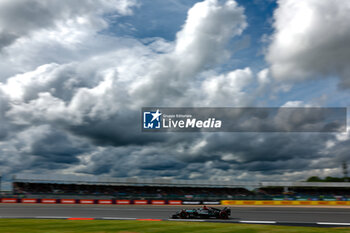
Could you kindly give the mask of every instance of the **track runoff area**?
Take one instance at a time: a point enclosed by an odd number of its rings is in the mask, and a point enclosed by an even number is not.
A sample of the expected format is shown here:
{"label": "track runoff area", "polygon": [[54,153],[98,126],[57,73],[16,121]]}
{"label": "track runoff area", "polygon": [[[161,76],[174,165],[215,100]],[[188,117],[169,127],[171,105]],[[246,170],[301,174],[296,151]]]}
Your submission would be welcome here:
{"label": "track runoff area", "polygon": [[[350,204],[341,202],[317,203],[312,202],[307,205],[303,204],[277,202],[273,202],[269,201],[265,203],[256,204],[256,201],[222,201],[217,205],[209,205],[215,203],[205,202],[185,202],[179,201],[170,203],[160,200],[138,202],[126,200],[104,200],[90,202],[86,200],[62,199],[53,199],[49,202],[42,201],[47,199],[13,199],[2,198],[0,206],[0,218],[48,219],[87,220],[126,220],[149,221],[175,221],[198,222],[229,223],[259,224],[297,226],[330,227],[350,227]],[[184,208],[199,208],[203,204],[220,208],[227,206],[231,208],[231,218],[227,220],[213,219],[170,219],[169,216]]]}

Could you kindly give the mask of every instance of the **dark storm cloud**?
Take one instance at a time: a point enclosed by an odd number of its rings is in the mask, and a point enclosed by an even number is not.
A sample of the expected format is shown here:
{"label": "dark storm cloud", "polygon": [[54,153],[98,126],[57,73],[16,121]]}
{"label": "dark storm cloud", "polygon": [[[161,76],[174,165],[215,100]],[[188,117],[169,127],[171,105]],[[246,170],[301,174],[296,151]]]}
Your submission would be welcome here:
{"label": "dark storm cloud", "polygon": [[85,120],[84,125],[74,126],[69,126],[68,129],[74,134],[91,139],[96,145],[111,145],[116,146],[139,145],[145,145],[156,142],[163,142],[167,140],[167,136],[147,133],[141,134],[141,122],[140,115],[139,111],[130,111],[125,109],[124,111],[119,113],[115,116],[108,119],[94,119],[96,120],[91,119]]}
{"label": "dark storm cloud", "polygon": [[185,167],[185,164],[179,161],[174,160],[176,159],[171,159],[163,160],[165,159],[157,160],[152,160],[154,159],[147,161],[147,163],[143,162],[143,163],[140,167],[140,169],[149,170],[177,170]]}
{"label": "dark storm cloud", "polygon": [[13,138],[10,142],[16,149],[19,153],[16,157],[20,157],[20,161],[15,161],[9,160],[10,164],[13,164],[11,169],[24,169],[22,170],[31,169],[56,170],[58,169],[67,168],[73,164],[78,164],[80,161],[77,156],[87,152],[91,151],[91,145],[82,140],[69,135],[65,132],[49,125],[42,125],[35,127],[31,127],[21,132],[18,136]]}
{"label": "dark storm cloud", "polygon": [[14,34],[4,32],[0,34],[0,53],[2,49],[3,48],[9,45],[15,40],[19,37]]}
{"label": "dark storm cloud", "polygon": [[350,160],[350,140],[343,140],[333,146],[329,149],[329,154],[331,155],[332,159],[332,163],[334,163],[338,164],[344,162],[346,162]]}
{"label": "dark storm cloud", "polygon": [[48,162],[59,163],[74,164],[80,161],[75,157],[89,150],[89,147],[87,143],[83,144],[74,142],[71,137],[70,139],[65,132],[58,132],[52,128],[48,130],[49,132],[43,134],[39,140],[33,142],[28,153],[34,155],[38,158],[38,163],[43,163]]}
{"label": "dark storm cloud", "polygon": [[[193,159],[188,161],[188,157],[184,156],[184,161],[189,164],[212,162],[211,169],[216,168],[223,170],[228,170],[228,174],[234,174],[234,171],[256,171],[264,173],[266,175],[271,174],[275,174],[294,171],[303,171],[315,168],[312,162],[322,158],[332,159],[329,154],[324,154],[326,141],[335,139],[335,135],[329,134],[306,134],[302,135],[297,133],[289,133],[255,134],[251,133],[239,134],[230,134],[224,133],[222,134],[214,134],[203,138],[206,142],[205,146],[199,150],[195,156],[187,155]],[[340,165],[334,163],[333,166],[336,167]]]}
{"label": "dark storm cloud", "polygon": [[1,90],[0,91],[0,141],[4,140],[7,135],[9,130],[9,126],[5,118],[5,114],[8,109],[9,109],[9,105],[7,99],[3,94]]}
{"label": "dark storm cloud", "polygon": [[238,162],[237,167],[241,164],[257,161],[262,161],[271,162],[280,160],[283,161],[287,161],[293,158],[309,159],[310,160],[320,157],[320,153],[324,147],[325,140],[334,139],[334,135],[320,134],[307,134],[301,135],[297,133],[273,133],[271,134],[246,134],[242,135],[236,134],[232,137],[226,137],[223,135],[212,137],[208,137],[207,141],[209,142],[207,146],[204,150],[210,153],[231,153],[236,156],[232,158]]}
{"label": "dark storm cloud", "polygon": [[[267,176],[272,175],[282,174],[286,172],[302,172],[309,169],[315,169],[313,162],[321,158],[332,159],[328,154],[321,154],[325,147],[325,141],[335,139],[335,135],[317,134],[310,134],[300,137],[300,134],[275,134],[271,135],[253,134],[249,133],[244,136],[238,134],[234,137],[224,134],[206,135],[186,136],[187,145],[182,147],[177,144],[165,143],[156,143],[138,147],[125,145],[123,148],[112,148],[94,155],[84,169],[79,170],[79,172],[93,174],[111,174],[124,177],[131,176],[141,176],[146,177],[169,176],[181,179],[189,179],[194,173],[196,178],[201,178],[205,179],[218,176],[218,175],[227,177],[234,176],[243,172],[257,172],[262,173]],[[190,150],[198,145],[198,140],[204,140],[208,143],[197,151]],[[179,140],[182,136],[180,133],[175,136],[169,136],[168,141],[174,140]],[[233,157],[227,157],[227,154],[233,154]],[[333,166],[336,167],[340,164],[334,163]],[[183,149],[179,151],[179,146]],[[264,139],[263,143],[260,139]]]}

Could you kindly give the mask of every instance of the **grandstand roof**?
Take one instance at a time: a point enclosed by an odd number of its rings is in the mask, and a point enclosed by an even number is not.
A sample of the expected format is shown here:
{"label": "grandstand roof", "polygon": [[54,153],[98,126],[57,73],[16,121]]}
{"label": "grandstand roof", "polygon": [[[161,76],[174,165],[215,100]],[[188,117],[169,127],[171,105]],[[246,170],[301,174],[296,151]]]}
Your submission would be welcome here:
{"label": "grandstand roof", "polygon": [[56,175],[58,174],[50,175],[24,174],[17,174],[13,176],[13,182],[45,183],[75,184],[104,185],[138,186],[162,186],[185,187],[209,187],[226,188],[249,187],[325,187],[350,187],[350,182],[286,182],[282,181],[278,182],[250,182],[228,181],[193,180],[180,180],[161,178],[116,178],[97,176],[88,176],[66,175]]}
{"label": "grandstand roof", "polygon": [[114,185],[137,186],[163,186],[186,187],[217,187],[221,188],[226,187],[232,187],[259,186],[259,183],[247,182],[220,181],[198,180],[180,180],[161,178],[115,178],[96,176],[87,176],[65,175],[45,175],[23,174],[16,174],[13,178],[13,182],[47,183],[75,184],[105,185]]}

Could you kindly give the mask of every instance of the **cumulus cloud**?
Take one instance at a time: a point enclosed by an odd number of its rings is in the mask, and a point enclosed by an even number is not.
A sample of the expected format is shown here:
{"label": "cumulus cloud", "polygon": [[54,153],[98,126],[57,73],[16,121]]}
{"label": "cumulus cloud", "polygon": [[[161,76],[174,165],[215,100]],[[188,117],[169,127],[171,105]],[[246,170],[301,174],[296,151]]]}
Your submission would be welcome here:
{"label": "cumulus cloud", "polygon": [[117,0],[107,1],[103,0],[79,2],[77,1],[46,1],[30,0],[28,1],[21,0],[17,1],[1,1],[0,6],[0,68],[2,71],[0,75],[0,81],[4,81],[10,76],[20,73],[29,72],[41,65],[52,63],[66,63],[75,61],[109,49],[122,42],[98,35],[100,31],[108,29],[109,25],[106,15],[110,17],[119,17],[132,14],[132,9],[140,4],[135,0]]}
{"label": "cumulus cloud", "polygon": [[[172,42],[157,38],[139,40],[134,38],[118,37],[101,32],[109,27],[105,14],[130,15],[137,2],[124,0],[106,1],[85,1],[83,7],[72,1],[54,1],[47,3],[31,0],[35,2],[33,10],[50,19],[44,24],[34,22],[5,36],[9,23],[0,24],[3,46],[0,56],[0,67],[3,71],[0,75],[0,169],[6,173],[23,172],[45,173],[50,172],[117,176],[124,177],[128,176],[218,179],[248,179],[251,174],[259,178],[289,173],[288,178],[301,176],[291,173],[307,167],[314,170],[318,166],[307,162],[317,158],[327,158],[326,142],[331,140],[336,147],[340,141],[333,135],[325,135],[318,137],[311,135],[302,136],[273,134],[269,135],[253,134],[248,135],[219,133],[206,134],[202,133],[186,134],[141,133],[140,110],[142,106],[250,106],[262,92],[266,92],[271,82],[269,68],[255,75],[252,67],[236,68],[222,72],[217,67],[232,55],[229,44],[232,39],[241,35],[247,25],[243,7],[232,1],[207,0],[195,4],[188,12],[186,21]],[[22,21],[34,17],[25,6],[27,1],[3,1],[7,8],[12,9],[14,16],[24,11]],[[258,85],[258,91],[249,92],[253,85]],[[338,157],[345,156],[340,148]]]}
{"label": "cumulus cloud", "polygon": [[177,37],[175,50],[175,54],[181,62],[179,65],[185,69],[187,65],[193,68],[201,68],[222,60],[228,52],[225,47],[230,38],[241,34],[247,25],[245,20],[244,9],[238,6],[236,2],[231,0],[227,1],[223,4],[219,4],[217,0],[208,0],[196,4],[189,10],[186,22],[181,31],[177,33]]}
{"label": "cumulus cloud", "polygon": [[86,24],[97,27],[106,26],[106,23],[98,16],[109,12],[122,15],[128,15],[132,13],[131,8],[138,3],[134,0],[118,0],[108,1],[102,0],[78,2],[80,1],[55,1],[57,0],[49,1],[28,0],[9,1],[5,0],[0,2],[0,49],[9,45],[19,38],[28,35],[33,32],[41,29],[60,28],[65,24],[68,25],[75,23]]}
{"label": "cumulus cloud", "polygon": [[346,88],[350,88],[350,70],[348,64],[350,57],[350,27],[349,23],[350,17],[348,13],[350,9],[350,2],[341,0],[329,1],[305,0],[307,1],[279,0],[277,9],[274,14],[274,27],[275,31],[271,38],[271,44],[269,47],[266,58],[271,65],[271,70],[273,75],[277,80],[286,81],[302,81],[308,79],[312,79],[323,78],[329,76],[337,76],[340,80],[339,87]]}
{"label": "cumulus cloud", "polygon": [[[98,14],[89,11],[89,6],[79,14],[81,18],[71,21],[70,10],[65,18],[58,13],[57,20],[50,25],[37,25],[27,32],[27,38],[14,41],[6,49],[7,62],[18,49],[24,49],[21,56],[14,58],[21,64],[25,64],[25,71],[6,78],[0,85],[0,89],[3,96],[2,100],[7,106],[3,111],[3,125],[10,127],[7,131],[13,143],[23,144],[27,149],[22,149],[18,156],[27,156],[33,159],[29,166],[38,167],[38,161],[46,155],[47,161],[52,161],[53,167],[63,169],[54,161],[61,161],[67,165],[69,171],[100,173],[108,172],[115,175],[141,175],[142,171],[150,175],[160,171],[160,175],[170,174],[170,167],[176,164],[183,166],[184,162],[170,159],[169,147],[161,153],[155,153],[154,144],[160,146],[170,141],[181,147],[181,139],[174,135],[149,135],[140,133],[139,118],[139,110],[144,105],[164,104],[181,105],[188,99],[186,88],[194,100],[202,101],[201,90],[194,91],[199,78],[206,78],[208,83],[202,86],[203,90],[210,88],[211,83],[217,82],[217,90],[224,86],[224,81],[230,81],[231,85],[225,87],[225,93],[220,96],[208,96],[205,104],[210,104],[222,100],[224,94],[234,97],[252,80],[252,74],[249,68],[230,72],[221,76],[212,72],[200,76],[201,73],[213,67],[230,54],[226,47],[230,39],[241,34],[246,25],[243,9],[231,0],[222,3],[218,1],[209,0],[195,4],[189,11],[187,20],[174,42],[167,42],[161,39],[157,39],[145,45],[136,40],[128,38],[121,38],[98,34],[98,30],[106,27],[102,14],[111,11],[107,4]],[[69,138],[79,137],[82,142],[97,146],[90,151],[78,150],[83,144],[73,144],[79,148],[73,152],[69,145],[60,144],[72,156],[72,160],[66,159],[63,149],[54,154],[55,147],[45,146],[50,138],[59,137],[64,143],[64,134]],[[115,167],[107,166],[104,161],[121,156],[125,159],[125,167],[136,167],[133,174]],[[28,62],[28,58],[41,54],[46,47],[50,50],[44,54],[51,54],[53,49],[60,52],[53,58],[39,56],[32,62]],[[94,27],[83,27],[78,23],[95,22],[102,23]],[[31,139],[35,142],[26,140],[20,135],[37,134]],[[65,30],[71,31],[76,29],[78,32],[64,34]],[[119,9],[113,9],[122,14],[130,14]],[[111,152],[105,158],[105,151]],[[56,132],[48,135],[49,130]],[[125,153],[119,156],[119,150]],[[161,160],[165,162],[151,164]],[[76,164],[77,160],[81,161],[80,165]],[[104,165],[107,170],[101,170]],[[189,136],[188,141],[194,140]],[[47,37],[43,33],[49,32]],[[47,39],[44,43],[41,38]],[[15,9],[23,7],[18,5]],[[114,174],[117,169],[121,171]],[[102,1],[96,4],[106,3]]]}
{"label": "cumulus cloud", "polygon": [[245,20],[244,9],[238,6],[236,2],[229,0],[221,4],[216,0],[209,0],[197,3],[188,11],[187,19],[181,30],[177,34],[174,44],[174,50],[164,55],[157,58],[156,62],[150,64],[151,71],[143,78],[133,84],[129,93],[135,98],[140,99],[140,96],[148,95],[148,100],[143,98],[143,102],[139,104],[146,106],[158,100],[160,95],[164,98],[169,98],[174,105],[173,98],[177,97],[183,93],[191,86],[189,82],[193,82],[198,74],[206,69],[213,68],[219,62],[228,57],[230,53],[226,46],[229,40],[236,36],[240,35],[247,25]]}
{"label": "cumulus cloud", "polygon": [[242,69],[238,69],[230,72],[226,74],[222,74],[218,76],[214,76],[207,79],[202,83],[202,92],[201,92],[203,104],[205,106],[219,106],[217,105],[226,106],[247,106],[251,101],[249,97],[244,90],[248,86],[253,82],[253,74],[249,67]]}

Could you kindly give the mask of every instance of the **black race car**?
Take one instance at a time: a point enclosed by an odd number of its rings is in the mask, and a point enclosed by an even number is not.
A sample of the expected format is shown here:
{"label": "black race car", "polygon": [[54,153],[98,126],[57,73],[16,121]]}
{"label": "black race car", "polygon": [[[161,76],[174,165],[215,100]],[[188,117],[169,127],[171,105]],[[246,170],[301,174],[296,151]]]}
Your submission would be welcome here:
{"label": "black race car", "polygon": [[205,219],[209,218],[224,219],[228,219],[231,214],[231,210],[230,209],[226,207],[222,209],[215,208],[211,207],[208,207],[204,206],[203,208],[191,209],[183,209],[170,217],[173,219]]}

